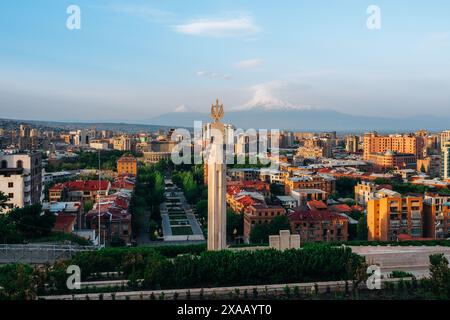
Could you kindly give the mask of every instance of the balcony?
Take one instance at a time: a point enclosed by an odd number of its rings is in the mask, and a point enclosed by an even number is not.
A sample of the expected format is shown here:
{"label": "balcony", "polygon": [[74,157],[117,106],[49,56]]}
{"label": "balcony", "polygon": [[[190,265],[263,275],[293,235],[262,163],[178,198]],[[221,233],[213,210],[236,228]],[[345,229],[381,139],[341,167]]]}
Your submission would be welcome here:
{"label": "balcony", "polygon": [[421,219],[421,212],[419,211],[412,211],[411,214],[411,218],[413,219],[417,219],[417,220]]}
{"label": "balcony", "polygon": [[399,228],[400,226],[400,221],[398,220],[390,220],[390,227],[393,228]]}

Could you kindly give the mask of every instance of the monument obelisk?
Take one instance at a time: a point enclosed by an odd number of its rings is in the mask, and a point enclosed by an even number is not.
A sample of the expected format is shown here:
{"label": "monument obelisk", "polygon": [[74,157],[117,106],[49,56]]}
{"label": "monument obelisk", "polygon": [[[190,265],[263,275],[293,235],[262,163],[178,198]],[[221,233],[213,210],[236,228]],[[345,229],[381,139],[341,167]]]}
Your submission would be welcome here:
{"label": "monument obelisk", "polygon": [[221,250],[226,248],[226,165],[224,159],[224,137],[225,131],[223,123],[219,120],[224,116],[223,104],[219,104],[218,98],[216,104],[211,106],[211,117],[215,120],[211,125],[211,137],[210,151],[207,160],[208,170],[208,239],[207,246],[208,250]]}

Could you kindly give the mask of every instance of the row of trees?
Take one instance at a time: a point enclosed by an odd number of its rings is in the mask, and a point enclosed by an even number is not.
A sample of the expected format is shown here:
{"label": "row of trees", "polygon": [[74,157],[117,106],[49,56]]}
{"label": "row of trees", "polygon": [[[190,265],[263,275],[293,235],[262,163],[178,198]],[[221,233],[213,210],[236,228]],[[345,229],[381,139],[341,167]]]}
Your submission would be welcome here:
{"label": "row of trees", "polygon": [[[97,152],[87,152],[85,151],[78,153],[78,157],[72,160],[67,158],[63,163],[49,165],[46,169],[49,173],[50,172],[65,170],[90,169],[98,169],[99,153]],[[138,157],[143,155],[136,152],[129,151],[111,150],[106,151],[101,151],[100,156],[101,166],[103,170],[115,170],[117,166],[117,160],[122,156],[126,154],[131,154]]]}
{"label": "row of trees", "polygon": [[138,174],[133,195],[131,200],[130,209],[132,213],[132,223],[134,235],[140,232],[143,227],[149,226],[150,235],[154,240],[155,236],[155,231],[160,228],[161,223],[161,219],[159,206],[164,200],[164,190],[165,186],[163,173],[164,168],[164,164],[157,164],[153,165],[149,165],[139,168]]}
{"label": "row of trees", "polygon": [[195,204],[199,202],[198,201],[207,199],[207,190],[203,183],[204,180],[203,165],[194,165],[196,166],[191,166],[189,170],[181,170],[172,172],[172,181],[179,187],[183,189],[187,202],[191,204]]}
{"label": "row of trees", "polygon": [[52,213],[46,212],[42,212],[42,208],[41,205],[33,205],[31,206],[27,206],[23,208],[16,208],[10,211],[8,214],[0,215],[0,240],[6,243],[21,243],[21,242],[50,236],[55,222],[55,217]]}

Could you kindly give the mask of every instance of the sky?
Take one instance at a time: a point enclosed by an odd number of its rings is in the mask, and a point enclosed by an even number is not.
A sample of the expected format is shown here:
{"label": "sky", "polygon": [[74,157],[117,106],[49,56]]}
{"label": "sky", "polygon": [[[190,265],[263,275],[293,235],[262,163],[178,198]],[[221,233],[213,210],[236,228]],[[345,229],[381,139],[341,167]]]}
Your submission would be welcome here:
{"label": "sky", "polygon": [[[399,0],[286,0],[282,1],[254,0],[146,0],[19,0],[0,2],[0,118],[70,121],[150,123],[152,118],[168,112],[207,112],[217,96],[224,103],[225,109],[241,110],[264,104],[269,109],[275,107],[331,109],[356,115],[401,117],[406,115],[427,115],[450,116],[450,2],[446,0],[413,1]],[[67,29],[67,9],[71,4],[80,7],[81,29]],[[381,29],[369,29],[366,22],[371,15],[367,10],[373,4],[380,9]]]}

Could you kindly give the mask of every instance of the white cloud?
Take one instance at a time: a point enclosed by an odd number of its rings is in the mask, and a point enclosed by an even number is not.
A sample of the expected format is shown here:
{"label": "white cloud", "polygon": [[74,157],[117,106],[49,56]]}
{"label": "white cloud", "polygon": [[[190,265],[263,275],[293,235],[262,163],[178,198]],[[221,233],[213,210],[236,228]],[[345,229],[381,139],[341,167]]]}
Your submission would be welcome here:
{"label": "white cloud", "polygon": [[253,59],[243,60],[236,63],[236,68],[241,69],[251,69],[260,66],[263,62],[263,60],[258,58]]}
{"label": "white cloud", "polygon": [[231,79],[232,76],[229,74],[225,74],[208,71],[198,71],[197,74],[197,76],[201,77],[205,77],[211,79],[222,79],[227,80]]}
{"label": "white cloud", "polygon": [[252,110],[258,109],[263,110],[310,110],[313,108],[311,106],[295,104],[281,99],[277,95],[279,90],[284,88],[288,85],[284,82],[280,81],[270,81],[270,82],[259,84],[252,87],[251,89],[253,92],[253,98],[244,104],[237,107],[232,108],[231,111]]}
{"label": "white cloud", "polygon": [[240,17],[242,18],[220,19],[200,19],[191,21],[190,23],[175,25],[174,28],[177,32],[189,35],[200,36],[220,37],[241,36],[249,35],[257,33],[260,29],[259,27],[255,25],[252,19],[248,17]]}
{"label": "white cloud", "polygon": [[184,104],[180,104],[182,105],[177,106],[174,111],[176,113],[180,113],[189,112],[189,110]]}

